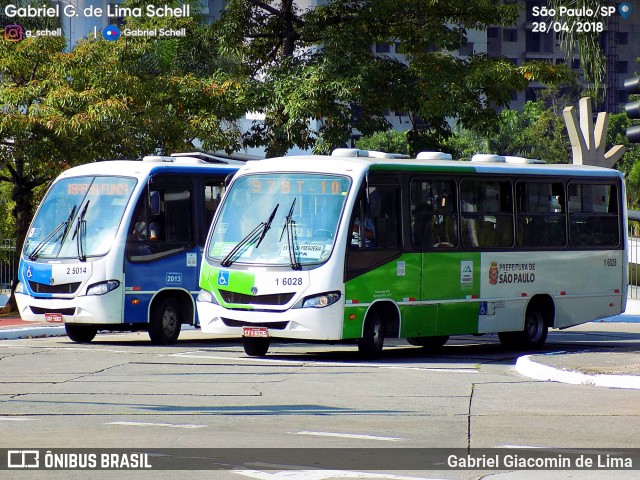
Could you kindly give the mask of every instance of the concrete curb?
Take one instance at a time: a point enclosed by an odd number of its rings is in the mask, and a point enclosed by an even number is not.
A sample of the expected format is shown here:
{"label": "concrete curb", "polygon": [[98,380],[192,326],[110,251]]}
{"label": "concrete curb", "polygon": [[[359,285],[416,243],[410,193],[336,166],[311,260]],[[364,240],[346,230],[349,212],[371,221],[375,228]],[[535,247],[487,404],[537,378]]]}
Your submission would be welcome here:
{"label": "concrete curb", "polygon": [[[584,373],[564,370],[534,362],[531,357],[535,355],[527,355],[519,358],[516,363],[515,370],[522,375],[536,380],[549,381],[578,385],[591,385],[603,387],[626,389],[640,389],[640,376],[605,374],[589,375]],[[563,354],[566,352],[555,352],[547,355],[554,355]]]}
{"label": "concrete curb", "polygon": [[[8,340],[34,338],[48,337],[67,336],[64,325],[54,325],[50,326],[44,325],[38,325],[30,326],[17,326],[0,328],[0,340]],[[181,331],[195,330],[195,327],[191,325],[182,325]]]}
{"label": "concrete curb", "polygon": [[6,340],[21,339],[41,337],[66,336],[65,326],[27,326],[25,327],[6,328],[0,329],[0,340]]}

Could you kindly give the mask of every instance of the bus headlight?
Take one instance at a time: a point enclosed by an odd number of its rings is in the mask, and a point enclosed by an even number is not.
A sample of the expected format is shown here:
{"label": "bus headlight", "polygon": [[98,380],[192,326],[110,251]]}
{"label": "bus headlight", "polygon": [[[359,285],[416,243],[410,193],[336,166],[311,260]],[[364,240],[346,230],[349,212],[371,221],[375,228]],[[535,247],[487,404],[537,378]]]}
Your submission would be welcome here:
{"label": "bus headlight", "polygon": [[200,302],[211,303],[216,305],[220,305],[219,304],[214,295],[210,292],[206,290],[202,289],[201,289],[197,297],[197,301]]}
{"label": "bus headlight", "polygon": [[101,282],[91,285],[87,288],[86,295],[102,295],[107,293],[119,287],[120,283],[118,280],[110,280]]}
{"label": "bus headlight", "polygon": [[22,282],[18,282],[15,289],[15,293],[24,293],[24,286]]}
{"label": "bus headlight", "polygon": [[339,300],[341,295],[340,292],[328,292],[317,295],[306,297],[303,302],[302,308],[323,308],[331,305],[335,303]]}

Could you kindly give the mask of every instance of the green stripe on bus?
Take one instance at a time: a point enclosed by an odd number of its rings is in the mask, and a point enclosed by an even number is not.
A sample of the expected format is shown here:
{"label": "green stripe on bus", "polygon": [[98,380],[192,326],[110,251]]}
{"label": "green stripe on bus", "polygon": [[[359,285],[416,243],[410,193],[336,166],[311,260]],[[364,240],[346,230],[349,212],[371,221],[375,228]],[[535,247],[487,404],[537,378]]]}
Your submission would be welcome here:
{"label": "green stripe on bus", "polygon": [[[481,257],[479,252],[439,252],[437,253],[408,253],[371,271],[352,279],[345,284],[345,311],[343,331],[343,338],[360,338],[367,307],[359,306],[382,300],[390,301],[397,305],[400,311],[400,337],[410,337],[464,333],[470,334],[478,332],[479,301],[472,301],[480,296]],[[419,302],[434,302],[425,305]]]}
{"label": "green stripe on bus", "polygon": [[[200,281],[200,287],[213,293],[220,304],[226,307],[232,308],[253,309],[254,307],[243,304],[225,303],[221,297],[218,290],[225,290],[241,294],[252,295],[251,289],[255,284],[255,274],[251,272],[215,268],[203,265]],[[221,275],[221,270],[224,275]]]}

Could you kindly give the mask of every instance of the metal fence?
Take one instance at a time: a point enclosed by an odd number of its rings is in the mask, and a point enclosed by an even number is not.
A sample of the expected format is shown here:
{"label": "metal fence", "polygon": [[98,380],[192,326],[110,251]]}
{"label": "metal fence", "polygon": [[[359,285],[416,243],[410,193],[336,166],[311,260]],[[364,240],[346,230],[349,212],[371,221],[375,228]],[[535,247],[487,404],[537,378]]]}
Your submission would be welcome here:
{"label": "metal fence", "polygon": [[0,242],[0,291],[4,293],[9,291],[13,280],[17,272],[17,266],[14,257],[16,246],[15,239],[2,239]]}
{"label": "metal fence", "polygon": [[628,298],[636,299],[640,298],[640,211],[628,210],[629,229],[628,233],[629,247],[628,259],[629,265],[629,279]]}

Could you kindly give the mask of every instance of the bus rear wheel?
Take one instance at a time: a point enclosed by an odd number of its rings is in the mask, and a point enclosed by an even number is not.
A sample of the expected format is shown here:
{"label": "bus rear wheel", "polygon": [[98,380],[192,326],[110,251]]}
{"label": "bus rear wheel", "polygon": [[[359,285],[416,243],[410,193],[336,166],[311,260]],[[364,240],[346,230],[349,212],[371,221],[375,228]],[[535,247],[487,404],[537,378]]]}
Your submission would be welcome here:
{"label": "bus rear wheel", "polygon": [[375,359],[379,358],[383,349],[385,333],[383,321],[379,313],[376,312],[366,318],[363,332],[363,336],[358,342],[358,350],[362,356],[368,359]]}
{"label": "bus rear wheel", "polygon": [[502,332],[498,333],[499,339],[502,345],[509,349],[538,349],[542,347],[546,341],[548,330],[548,325],[541,311],[536,308],[528,308],[526,314],[524,327],[522,331],[514,332]]}
{"label": "bus rear wheel", "polygon": [[265,356],[268,351],[270,344],[270,338],[260,338],[243,336],[243,345],[245,353],[249,356],[260,357]]}
{"label": "bus rear wheel", "polygon": [[80,343],[88,343],[92,341],[95,337],[97,333],[97,327],[89,325],[69,324],[65,324],[65,328],[67,335],[72,341]]}
{"label": "bus rear wheel", "polygon": [[422,347],[425,351],[432,351],[437,350],[444,346],[449,339],[449,336],[434,336],[432,337],[417,337],[407,338],[407,340],[411,345],[418,346]]}
{"label": "bus rear wheel", "polygon": [[181,327],[181,312],[179,303],[172,297],[168,297],[163,300],[152,308],[148,334],[153,344],[160,345],[168,345],[176,342],[180,333]]}

